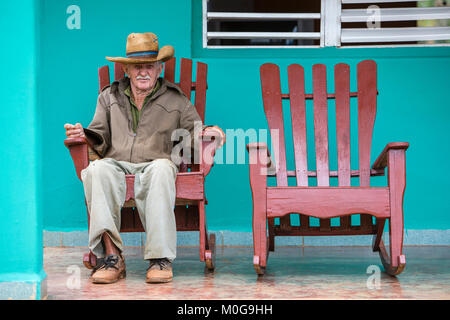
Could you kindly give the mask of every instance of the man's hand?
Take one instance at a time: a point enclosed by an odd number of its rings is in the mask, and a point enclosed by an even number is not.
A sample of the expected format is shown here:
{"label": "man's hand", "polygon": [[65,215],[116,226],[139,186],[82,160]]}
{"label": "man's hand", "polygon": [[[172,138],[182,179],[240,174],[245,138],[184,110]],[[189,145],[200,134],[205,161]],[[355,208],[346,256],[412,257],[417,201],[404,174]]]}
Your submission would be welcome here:
{"label": "man's hand", "polygon": [[226,138],[225,134],[221,128],[217,126],[211,126],[213,127],[208,127],[204,129],[204,133],[209,133],[207,134],[213,136],[218,137],[215,139],[219,139],[219,143],[218,148],[222,147],[224,144],[226,140]]}
{"label": "man's hand", "polygon": [[74,125],[67,123],[63,126],[66,130],[66,136],[69,138],[81,137],[85,137],[84,129],[80,123],[77,123]]}

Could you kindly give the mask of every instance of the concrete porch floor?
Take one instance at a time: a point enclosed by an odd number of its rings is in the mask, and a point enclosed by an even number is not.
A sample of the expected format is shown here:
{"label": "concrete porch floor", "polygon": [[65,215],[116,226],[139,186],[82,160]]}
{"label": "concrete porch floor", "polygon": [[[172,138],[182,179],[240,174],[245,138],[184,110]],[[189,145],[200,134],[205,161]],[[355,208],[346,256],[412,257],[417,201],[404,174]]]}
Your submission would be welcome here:
{"label": "concrete porch floor", "polygon": [[[148,263],[143,260],[142,248],[132,247],[125,248],[124,255],[127,268],[127,277],[114,284],[104,285],[93,284],[89,282],[90,271],[82,265],[82,255],[88,252],[87,248],[73,247],[68,248],[54,247],[44,247],[44,268],[47,274],[47,285],[48,299],[62,300],[111,299],[162,299],[166,300],[215,299],[246,299],[250,300],[275,299],[291,300],[304,299],[450,299],[450,246],[404,247],[407,262],[405,271],[395,278],[384,273],[378,253],[373,253],[369,247],[291,247],[276,247],[275,252],[270,253],[265,276],[257,277],[252,265],[253,249],[249,247],[218,247],[216,254],[216,269],[214,273],[205,272],[203,263],[199,261],[198,247],[178,247],[178,256],[174,263],[174,281],[167,284],[145,284],[145,276]],[[377,281],[377,272],[380,268],[381,272]]]}

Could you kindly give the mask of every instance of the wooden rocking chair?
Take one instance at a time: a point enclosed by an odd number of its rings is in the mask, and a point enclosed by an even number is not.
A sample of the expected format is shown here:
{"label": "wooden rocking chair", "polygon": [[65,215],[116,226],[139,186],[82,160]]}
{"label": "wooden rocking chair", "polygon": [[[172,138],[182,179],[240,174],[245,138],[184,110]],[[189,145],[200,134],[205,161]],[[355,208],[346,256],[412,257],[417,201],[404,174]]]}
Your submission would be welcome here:
{"label": "wooden rocking chair", "polygon": [[[271,131],[277,130],[279,139],[272,138],[272,147],[279,152],[275,156],[276,167],[269,153],[267,145],[262,143],[251,143],[247,145],[250,163],[250,181],[253,198],[253,217],[254,265],[256,272],[260,275],[264,274],[269,250],[274,251],[274,236],[289,236],[374,235],[373,250],[378,251],[386,272],[391,275],[396,275],[402,272],[405,267],[405,257],[402,253],[403,239],[403,198],[405,187],[405,152],[409,145],[407,142],[388,143],[371,167],[370,158],[372,136],[377,105],[377,66],[374,61],[366,60],[357,64],[357,92],[350,92],[349,66],[340,62],[335,67],[335,94],[327,93],[326,74],[326,65],[319,64],[313,65],[313,94],[305,94],[304,68],[297,64],[293,64],[288,67],[289,94],[281,94],[280,76],[278,66],[270,63],[263,64],[260,68],[263,102],[266,116]],[[287,171],[283,120],[282,99],[290,99],[291,117],[295,157],[295,171]],[[358,104],[359,170],[351,170],[350,161],[350,97],[357,97]],[[335,99],[338,171],[329,171],[329,155],[327,99]],[[313,99],[316,171],[309,171],[307,165],[307,148],[305,99]],[[386,166],[388,168],[387,187],[370,187],[370,177],[384,175]],[[388,255],[382,240],[383,231],[386,219],[389,219],[389,243],[390,251]],[[267,176],[276,176],[277,187],[267,187]],[[338,177],[338,187],[329,187],[329,177]],[[352,225],[351,215],[360,214],[360,225]],[[308,177],[317,177],[317,186],[308,186]],[[296,177],[297,187],[288,186],[288,177]],[[359,177],[359,187],[351,187],[351,177]],[[299,223],[291,223],[290,214],[299,214]],[[310,226],[310,217],[319,218],[319,226]],[[339,217],[339,226],[331,226],[330,218]],[[270,174],[269,167],[276,168],[276,174]],[[279,224],[275,222],[275,218],[279,218]]]}
{"label": "wooden rocking chair", "polygon": [[[205,206],[207,202],[204,190],[205,178],[211,169],[215,152],[218,147],[218,142],[208,133],[202,132],[202,159],[200,164],[181,164],[176,181],[176,202],[175,211],[177,231],[199,231],[200,238],[199,242],[200,260],[205,262],[207,269],[213,270],[215,266],[215,233],[208,234],[206,221]],[[207,83],[207,65],[197,61],[196,81],[192,83],[192,60],[181,58],[179,86],[189,99],[191,96],[191,91],[195,91],[195,106],[204,124]],[[134,175],[126,175],[126,201],[121,212],[121,232],[144,232],[134,200]],[[67,138],[64,143],[68,147],[75,166],[76,172],[81,181],[81,171],[88,166],[90,161],[101,158],[89,146],[86,138]],[[165,63],[164,78],[175,84],[175,75],[176,59],[172,58]],[[99,67],[99,92],[110,83],[109,66]],[[83,264],[90,269],[97,265],[96,256],[90,251],[83,256]],[[114,77],[117,81],[125,75],[119,62],[114,64]],[[88,225],[89,223],[89,211],[88,213]]]}

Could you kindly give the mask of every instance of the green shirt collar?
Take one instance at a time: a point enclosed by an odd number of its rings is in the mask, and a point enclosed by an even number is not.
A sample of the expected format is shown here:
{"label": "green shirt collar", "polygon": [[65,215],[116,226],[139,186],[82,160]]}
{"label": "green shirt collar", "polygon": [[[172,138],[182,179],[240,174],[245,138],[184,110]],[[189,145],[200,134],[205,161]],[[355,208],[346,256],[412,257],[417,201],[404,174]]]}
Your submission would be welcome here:
{"label": "green shirt collar", "polygon": [[[144,106],[150,97],[151,97],[158,91],[161,86],[161,82],[160,79],[157,79],[156,83],[153,89],[147,96],[144,101]],[[129,98],[132,105],[136,107],[136,105],[131,95],[131,85],[129,84],[127,88],[124,90],[124,94]]]}
{"label": "green shirt collar", "polygon": [[127,85],[129,86],[124,90],[124,95],[128,96],[131,106],[131,111],[133,123],[133,131],[136,132],[136,129],[138,125],[142,110],[147,103],[150,98],[158,91],[161,86],[161,82],[160,79],[158,79],[153,89],[147,96],[144,101],[143,107],[139,111],[131,95],[131,85]]}

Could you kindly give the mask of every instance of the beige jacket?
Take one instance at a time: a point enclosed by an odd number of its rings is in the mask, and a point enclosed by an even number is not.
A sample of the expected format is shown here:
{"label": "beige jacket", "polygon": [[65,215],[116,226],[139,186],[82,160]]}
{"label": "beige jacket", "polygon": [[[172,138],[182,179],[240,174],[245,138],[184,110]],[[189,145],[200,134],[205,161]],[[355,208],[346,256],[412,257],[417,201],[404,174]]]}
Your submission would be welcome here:
{"label": "beige jacket", "polygon": [[119,161],[126,161],[134,163],[148,162],[159,158],[171,159],[171,154],[174,144],[171,138],[173,131],[178,128],[187,129],[191,134],[191,140],[194,135],[194,123],[201,125],[201,120],[195,108],[179,87],[163,79],[160,88],[146,103],[142,111],[136,133],[133,132],[133,123],[129,99],[124,93],[130,82],[129,78],[125,78],[114,82],[100,93],[94,117],[89,126],[84,129],[86,137],[98,154],[105,158],[112,158]]}

